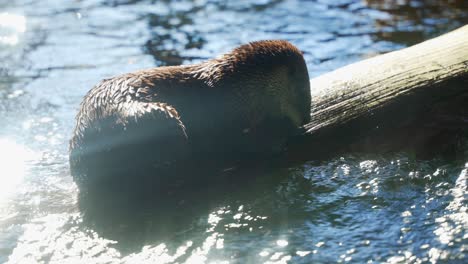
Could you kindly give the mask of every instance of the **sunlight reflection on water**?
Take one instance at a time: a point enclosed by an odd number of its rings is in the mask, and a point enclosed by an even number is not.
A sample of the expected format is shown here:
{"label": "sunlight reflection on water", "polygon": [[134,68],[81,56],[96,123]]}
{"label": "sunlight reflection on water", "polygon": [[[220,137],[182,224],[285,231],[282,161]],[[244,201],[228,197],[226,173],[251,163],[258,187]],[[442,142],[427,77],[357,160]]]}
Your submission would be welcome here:
{"label": "sunlight reflection on water", "polygon": [[0,138],[0,167],[2,171],[0,178],[0,205],[6,197],[10,194],[14,192],[15,187],[21,183],[28,169],[28,161],[32,160],[37,156],[35,153],[23,146],[18,144],[11,140],[3,138]]}
{"label": "sunlight reflection on water", "polygon": [[[460,243],[468,239],[468,235],[466,231],[468,228],[468,205],[467,201],[468,169],[468,163],[466,163],[464,168],[457,179],[454,187],[450,191],[453,199],[446,208],[449,213],[434,220],[439,226],[434,232],[438,237],[439,241],[443,244],[453,246],[455,242]],[[429,250],[430,261],[434,263],[439,259],[446,259],[450,254],[450,252],[434,248]],[[464,258],[464,250],[462,249],[460,252]]]}
{"label": "sunlight reflection on water", "polygon": [[26,32],[26,18],[21,15],[12,14],[8,13],[0,13],[0,44],[4,44],[14,46],[19,42],[19,38],[20,34]]}

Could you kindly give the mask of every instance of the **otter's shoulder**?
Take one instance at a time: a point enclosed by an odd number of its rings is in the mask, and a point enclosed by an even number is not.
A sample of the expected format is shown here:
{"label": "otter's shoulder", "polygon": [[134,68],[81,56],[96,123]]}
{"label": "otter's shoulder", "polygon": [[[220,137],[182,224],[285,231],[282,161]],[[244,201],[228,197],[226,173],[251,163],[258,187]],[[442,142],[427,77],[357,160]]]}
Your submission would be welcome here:
{"label": "otter's shoulder", "polygon": [[166,120],[177,125],[185,133],[185,129],[180,119],[178,111],[172,106],[158,98],[157,86],[164,85],[155,83],[154,71],[146,70],[119,75],[111,78],[104,79],[90,90],[85,96],[80,105],[78,113],[76,117],[76,125],[71,142],[70,147],[72,148],[76,145],[76,141],[83,139],[91,131],[95,133],[109,129],[126,129],[131,125],[141,120],[150,116],[155,120],[160,120],[159,122]]}
{"label": "otter's shoulder", "polygon": [[160,68],[150,69],[127,73],[104,79],[88,91],[80,105],[80,112],[84,112],[93,111],[97,114],[105,116],[111,114],[115,114],[115,111],[123,111],[127,114],[138,114],[141,103],[153,103],[161,107],[165,106],[164,102],[159,102],[158,97],[158,91],[168,86],[166,80],[174,78],[170,73],[175,70],[170,67],[162,67]]}

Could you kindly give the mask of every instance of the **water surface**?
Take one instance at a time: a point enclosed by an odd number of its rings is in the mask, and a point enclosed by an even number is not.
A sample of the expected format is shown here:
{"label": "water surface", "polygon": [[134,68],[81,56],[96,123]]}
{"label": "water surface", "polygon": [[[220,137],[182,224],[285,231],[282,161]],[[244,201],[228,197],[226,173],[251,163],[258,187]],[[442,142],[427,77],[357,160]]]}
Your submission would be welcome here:
{"label": "water surface", "polygon": [[164,65],[188,64],[210,58],[246,42],[261,39],[287,39],[303,50],[311,77],[368,57],[405,47],[451,30],[468,22],[468,8],[463,1],[395,1],[353,1],[349,0],[283,1],[272,0],[240,1],[186,1],[88,0],[72,1],[50,0],[0,0],[0,263],[146,263],[200,262],[219,263],[311,263],[347,262],[364,263],[462,263],[468,261],[467,242],[468,217],[467,206],[468,146],[462,146],[461,154],[451,158],[435,155],[422,159],[409,152],[378,154],[346,153],[281,169],[266,168],[246,170],[240,180],[214,183],[196,191],[182,190],[173,194],[174,200],[159,200],[157,195],[152,198],[103,196],[97,198],[81,199],[69,173],[67,147],[77,109],[84,94],[100,79],[138,69]]}

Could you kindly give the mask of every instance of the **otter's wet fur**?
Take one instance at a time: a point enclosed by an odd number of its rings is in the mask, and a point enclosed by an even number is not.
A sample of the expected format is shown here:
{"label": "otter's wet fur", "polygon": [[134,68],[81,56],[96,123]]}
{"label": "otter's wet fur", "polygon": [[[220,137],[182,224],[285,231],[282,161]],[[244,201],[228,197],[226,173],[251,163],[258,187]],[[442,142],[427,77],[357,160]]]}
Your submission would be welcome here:
{"label": "otter's wet fur", "polygon": [[89,91],[82,102],[76,118],[76,126],[70,144],[70,168],[75,180],[79,185],[103,179],[120,182],[122,176],[137,181],[134,177],[142,174],[155,175],[183,167],[187,164],[220,164],[227,160],[233,164],[238,161],[271,154],[281,150],[288,138],[298,133],[300,127],[310,120],[310,95],[309,78],[306,65],[301,52],[287,41],[271,40],[254,42],[243,45],[220,57],[197,64],[192,65],[161,67],[134,72],[104,80]]}

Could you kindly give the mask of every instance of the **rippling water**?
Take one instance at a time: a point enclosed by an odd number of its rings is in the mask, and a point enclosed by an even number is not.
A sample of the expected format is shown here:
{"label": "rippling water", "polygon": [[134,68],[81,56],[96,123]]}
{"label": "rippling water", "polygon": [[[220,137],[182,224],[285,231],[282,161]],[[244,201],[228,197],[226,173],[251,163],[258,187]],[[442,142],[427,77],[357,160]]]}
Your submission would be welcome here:
{"label": "rippling water", "polygon": [[283,169],[261,168],[246,170],[239,180],[221,181],[201,189],[180,191],[172,194],[173,200],[162,200],[157,197],[112,197],[104,194],[97,198],[80,199],[68,169],[67,141],[70,136],[77,107],[84,94],[100,79],[141,68],[197,62],[227,51],[239,44],[258,39],[279,38],[290,40],[304,51],[312,77],[361,59],[404,47],[424,40],[468,23],[468,8],[465,1],[353,1],[349,0],[283,1],[192,1],[82,0],[72,1],[50,0],[0,0],[0,263],[170,263],[174,262],[253,263],[367,262],[388,263],[467,263],[468,211],[467,207],[468,147],[464,146],[457,157],[432,156],[424,160],[418,159],[412,153],[366,154],[348,153]]}

